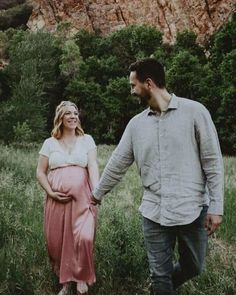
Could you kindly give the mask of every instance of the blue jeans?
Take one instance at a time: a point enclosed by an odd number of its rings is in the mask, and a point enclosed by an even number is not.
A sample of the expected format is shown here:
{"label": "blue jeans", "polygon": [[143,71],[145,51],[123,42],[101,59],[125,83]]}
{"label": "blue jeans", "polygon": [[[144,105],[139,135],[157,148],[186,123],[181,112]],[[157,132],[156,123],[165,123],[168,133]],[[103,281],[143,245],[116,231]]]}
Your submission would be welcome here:
{"label": "blue jeans", "polygon": [[[151,294],[156,295],[174,295],[177,288],[185,282],[195,276],[201,273],[203,269],[204,259],[206,254],[208,239],[207,232],[204,226],[208,207],[204,206],[199,217],[195,221],[190,224],[170,227],[161,225],[143,217],[143,228],[145,244],[147,249],[152,286]],[[173,253],[175,246],[177,240],[179,257],[178,261],[174,266],[173,261]]]}

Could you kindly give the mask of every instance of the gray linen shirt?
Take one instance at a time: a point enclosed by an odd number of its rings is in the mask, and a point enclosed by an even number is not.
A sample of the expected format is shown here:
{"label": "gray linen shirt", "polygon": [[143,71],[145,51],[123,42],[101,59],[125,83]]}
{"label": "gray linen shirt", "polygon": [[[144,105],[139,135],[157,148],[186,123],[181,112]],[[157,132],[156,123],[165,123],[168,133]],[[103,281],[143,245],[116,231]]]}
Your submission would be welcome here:
{"label": "gray linen shirt", "polygon": [[132,118],[128,124],[118,145],[105,168],[100,181],[93,193],[96,199],[100,199],[118,183],[131,164],[135,161],[144,187],[144,192],[141,205],[139,209],[143,216],[162,225],[169,226],[188,224],[195,220],[199,215],[204,204],[209,205],[208,213],[222,215],[223,211],[223,162],[216,130],[209,113],[202,104],[185,98],[177,97],[173,93],[167,111],[159,115],[154,112],[149,108]]}

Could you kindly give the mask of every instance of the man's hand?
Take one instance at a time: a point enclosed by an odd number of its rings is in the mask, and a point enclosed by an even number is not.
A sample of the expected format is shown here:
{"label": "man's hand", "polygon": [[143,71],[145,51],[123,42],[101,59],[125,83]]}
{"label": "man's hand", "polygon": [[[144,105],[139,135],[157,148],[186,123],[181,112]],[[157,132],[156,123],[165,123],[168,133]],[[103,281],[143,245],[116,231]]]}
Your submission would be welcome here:
{"label": "man's hand", "polygon": [[91,196],[91,204],[96,206],[97,205],[101,205],[101,200],[96,199],[94,196]]}
{"label": "man's hand", "polygon": [[206,220],[205,227],[208,233],[208,235],[210,235],[214,233],[215,231],[219,226],[222,222],[222,216],[220,215],[207,214]]}

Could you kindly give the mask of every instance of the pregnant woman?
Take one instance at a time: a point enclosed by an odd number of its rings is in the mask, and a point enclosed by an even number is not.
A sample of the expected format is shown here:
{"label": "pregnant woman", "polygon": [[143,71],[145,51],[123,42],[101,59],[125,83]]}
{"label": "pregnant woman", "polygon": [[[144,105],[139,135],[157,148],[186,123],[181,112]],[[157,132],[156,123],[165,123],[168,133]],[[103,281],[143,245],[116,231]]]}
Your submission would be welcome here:
{"label": "pregnant woman", "polygon": [[46,192],[46,198],[44,214],[44,228],[47,248],[50,261],[54,271],[59,278],[59,281],[63,286],[58,295],[64,295],[68,294],[70,282],[76,282],[77,286],[77,294],[84,294],[88,292],[88,285],[92,285],[96,280],[94,267],[93,254],[93,249],[95,233],[97,208],[91,204],[91,192],[98,182],[99,178],[96,147],[94,140],[90,135],[85,134],[80,124],[78,109],[76,105],[69,101],[63,101],[57,106],[54,121],[54,127],[51,134],[53,136],[45,140],[39,153],[39,157],[37,169],[37,178],[40,184]]}

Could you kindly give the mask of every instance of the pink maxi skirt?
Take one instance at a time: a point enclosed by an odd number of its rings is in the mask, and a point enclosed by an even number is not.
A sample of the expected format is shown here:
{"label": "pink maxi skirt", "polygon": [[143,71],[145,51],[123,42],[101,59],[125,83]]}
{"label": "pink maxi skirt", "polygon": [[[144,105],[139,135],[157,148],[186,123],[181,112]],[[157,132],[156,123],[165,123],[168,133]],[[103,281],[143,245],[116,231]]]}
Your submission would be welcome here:
{"label": "pink maxi skirt", "polygon": [[49,256],[54,272],[58,275],[61,284],[72,281],[77,282],[81,280],[86,282],[90,285],[96,281],[93,256],[93,249],[95,234],[97,208],[90,203],[91,197],[91,192],[88,180],[88,174],[87,169],[79,166],[67,166],[50,171],[48,175],[48,179],[53,191],[61,192],[72,197],[72,201],[65,204],[56,201],[49,197],[47,197],[45,205],[45,210],[44,227],[46,239],[46,243]]}

